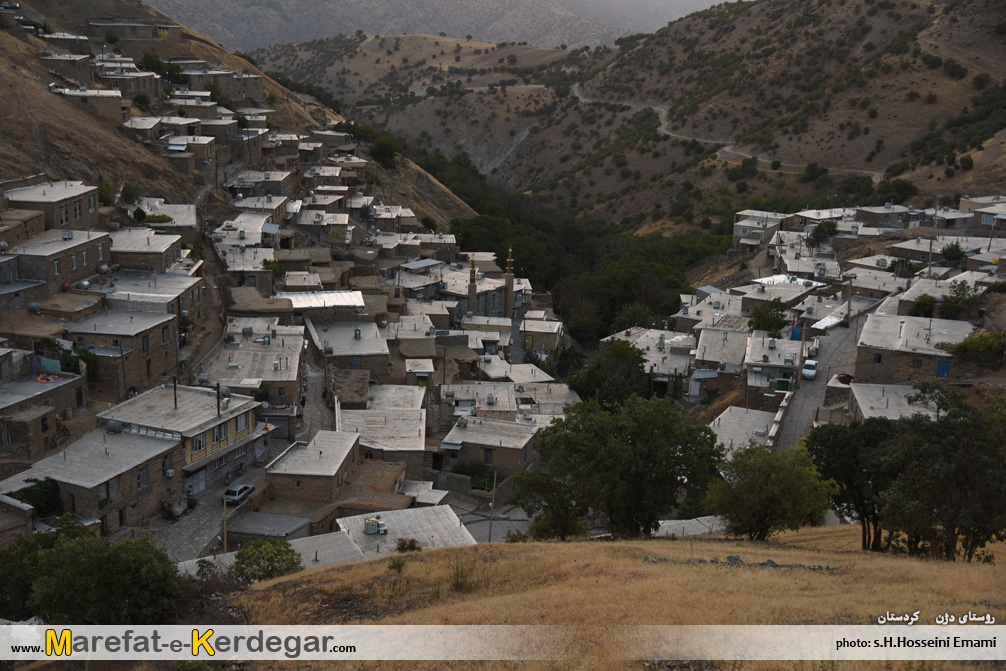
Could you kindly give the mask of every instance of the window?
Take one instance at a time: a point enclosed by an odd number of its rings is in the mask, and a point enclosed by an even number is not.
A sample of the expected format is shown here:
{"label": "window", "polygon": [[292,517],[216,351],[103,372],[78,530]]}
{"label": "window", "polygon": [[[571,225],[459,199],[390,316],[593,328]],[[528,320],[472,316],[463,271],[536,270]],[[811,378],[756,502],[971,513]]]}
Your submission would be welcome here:
{"label": "window", "polygon": [[60,224],[65,225],[68,220],[68,209],[66,204],[62,204],[60,207]]}
{"label": "window", "polygon": [[98,244],[97,248],[98,256],[99,261],[103,260],[103,244]]}
{"label": "window", "polygon": [[48,431],[49,429],[49,424],[48,417],[42,417],[41,420],[41,430],[44,431]]}
{"label": "window", "polygon": [[162,343],[168,343],[169,339],[169,327],[166,325],[162,327]]}
{"label": "window", "polygon": [[82,209],[82,203],[80,199],[78,199],[73,202],[74,207],[74,211],[75,219],[79,219],[81,217]]}
{"label": "window", "polygon": [[141,342],[141,348],[143,353],[149,353],[150,350],[149,335],[143,335]]}
{"label": "window", "polygon": [[170,454],[166,454],[162,459],[162,471],[167,478],[167,471],[172,470],[172,458]]}
{"label": "window", "polygon": [[873,363],[876,364],[881,364],[882,362],[882,355],[880,354],[873,354]]}
{"label": "window", "polygon": [[60,259],[55,259],[54,262],[54,274],[56,275],[60,275],[61,273],[61,264]]}
{"label": "window", "polygon": [[77,256],[75,252],[71,254],[71,270],[76,270],[77,268]]}
{"label": "window", "polygon": [[113,501],[119,498],[118,478],[112,478],[99,487],[99,494],[100,498],[109,501]]}
{"label": "window", "polygon": [[117,339],[113,339],[112,342],[112,346],[114,347],[118,347],[119,345],[119,340]]}
{"label": "window", "polygon": [[137,489],[142,489],[148,485],[148,470],[146,466],[143,466],[138,469],[137,474]]}
{"label": "window", "polygon": [[95,209],[96,201],[94,193],[88,196],[88,212],[93,213]]}
{"label": "window", "polygon": [[246,455],[248,450],[248,445],[243,445],[235,451],[235,457],[241,457]]}
{"label": "window", "polygon": [[920,359],[913,359],[912,362],[912,368],[915,369],[920,369],[922,366],[922,360]]}
{"label": "window", "polygon": [[493,449],[484,449],[484,464],[488,466],[493,466]]}
{"label": "window", "polygon": [[285,397],[285,387],[278,387],[277,390],[277,396],[281,398]]}
{"label": "window", "polygon": [[192,437],[191,442],[191,452],[193,453],[200,452],[206,448],[205,433],[201,433]]}
{"label": "window", "polygon": [[295,483],[296,488],[300,488],[301,486],[301,480],[297,479],[296,478]]}
{"label": "window", "polygon": [[213,443],[218,443],[226,440],[228,434],[227,429],[227,424],[225,423],[213,427],[212,433],[212,437]]}
{"label": "window", "polygon": [[249,413],[244,413],[236,417],[236,431],[240,432],[247,429],[249,425]]}
{"label": "window", "polygon": [[213,470],[218,470],[223,467],[228,463],[228,455],[225,455],[213,461]]}
{"label": "window", "polygon": [[88,251],[86,250],[82,250],[81,253],[81,259],[82,265],[86,267],[88,262]]}

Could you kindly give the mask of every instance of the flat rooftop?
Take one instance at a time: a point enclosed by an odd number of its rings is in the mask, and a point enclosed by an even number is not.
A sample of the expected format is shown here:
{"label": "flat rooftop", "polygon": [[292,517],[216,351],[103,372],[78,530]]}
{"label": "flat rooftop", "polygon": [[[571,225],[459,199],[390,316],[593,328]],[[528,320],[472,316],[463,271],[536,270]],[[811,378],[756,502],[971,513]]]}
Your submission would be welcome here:
{"label": "flat rooftop", "polygon": [[0,412],[9,407],[32,399],[43,394],[47,394],[57,387],[74,384],[81,380],[81,376],[61,372],[57,374],[42,374],[32,378],[14,381],[0,386]]}
{"label": "flat rooftop", "polygon": [[97,415],[103,420],[114,420],[129,424],[176,432],[189,436],[203,431],[224,421],[260,406],[252,397],[231,394],[229,403],[221,402],[220,414],[217,413],[217,398],[215,389],[177,385],[177,409],[175,405],[172,385],[157,386]]}
{"label": "flat rooftop", "polygon": [[353,433],[321,430],[307,443],[299,442],[294,444],[267,466],[266,473],[312,476],[336,476],[345,463],[354,446],[358,444],[360,437],[359,433]]}
{"label": "flat rooftop", "polygon": [[164,254],[173,246],[181,241],[180,236],[159,234],[149,228],[132,227],[113,232],[109,234],[112,241],[112,250],[115,252]]}
{"label": "flat rooftop", "polygon": [[274,297],[281,299],[289,299],[295,312],[307,309],[331,307],[350,308],[362,310],[364,306],[363,295],[360,291],[322,291],[318,292],[277,292]]}
{"label": "flat rooftop", "polygon": [[549,382],[555,380],[544,371],[533,364],[511,364],[494,355],[487,363],[482,356],[479,361],[479,368],[490,380],[497,381],[508,380],[514,383],[537,382]]}
{"label": "flat rooftop", "polygon": [[372,410],[341,410],[341,422],[337,428],[342,431],[359,433],[361,445],[368,445],[382,450],[423,452],[428,449],[425,439],[426,410],[422,409],[393,409],[383,408]]}
{"label": "flat rooftop", "polygon": [[850,386],[851,392],[864,419],[874,417],[885,417],[893,420],[917,414],[922,414],[933,419],[937,417],[937,412],[932,408],[922,405],[911,405],[906,397],[917,392],[912,385],[869,384],[852,382]]}
{"label": "flat rooftop", "polygon": [[[291,548],[301,555],[304,570],[312,569],[364,560],[368,558],[344,530],[331,533],[290,540]],[[224,571],[235,562],[236,552],[180,562],[178,566],[179,572],[191,576],[196,576],[199,570],[199,563],[203,561],[211,561]]]}
{"label": "flat rooftop", "polygon": [[174,437],[139,435],[125,432],[116,434],[107,433],[104,429],[95,429],[69,445],[58,453],[37,462],[28,469],[0,483],[0,493],[9,493],[28,485],[27,479],[32,478],[41,480],[48,477],[61,482],[90,489],[99,485],[169,451],[180,443],[180,438]]}
{"label": "flat rooftop", "polygon": [[171,273],[158,273],[134,270],[121,270],[109,276],[109,284],[92,285],[91,290],[104,293],[108,301],[117,300],[127,303],[141,303],[148,302],[158,305],[163,311],[163,303],[170,301],[201,283],[203,278]]}
{"label": "flat rooftop", "polygon": [[[305,318],[308,332],[318,350],[325,352],[326,356],[389,356],[390,352],[387,341],[381,334],[376,324],[372,322],[362,322],[358,323],[348,322],[320,323],[316,324],[309,318]],[[355,332],[358,328],[360,332],[360,339],[355,338]],[[325,349],[331,347],[331,352]]]}
{"label": "flat rooftop", "polygon": [[48,256],[61,253],[91,241],[103,241],[107,243],[108,233],[96,231],[71,231],[70,239],[64,239],[62,230],[52,229],[43,232],[29,239],[10,249],[8,253],[38,256]]}
{"label": "flat rooftop", "polygon": [[[220,348],[214,356],[206,361],[203,372],[210,375],[210,379],[230,387],[256,390],[264,382],[295,382],[299,377],[301,357],[305,341],[303,334],[287,333],[290,328],[284,328],[282,336],[277,328],[277,337],[269,336],[269,343],[265,344],[265,335],[248,337],[240,335],[235,335],[235,341]],[[295,399],[295,390],[290,389],[290,398]],[[275,403],[281,403],[283,399],[270,399]]]}
{"label": "flat rooftop", "polygon": [[369,385],[367,406],[369,410],[386,409],[404,409],[417,410],[422,409],[426,396],[426,387],[403,385]]}
{"label": "flat rooftop", "polygon": [[77,322],[66,322],[66,330],[67,334],[93,334],[134,336],[150,329],[169,324],[175,319],[175,315],[168,313],[161,314],[148,312],[121,310],[109,310],[103,313],[96,313]]}
{"label": "flat rooftop", "polygon": [[914,352],[945,357],[952,356],[947,350],[971,335],[975,328],[968,322],[963,321],[904,316],[870,314],[867,318],[860,335],[859,346],[886,350],[906,352]]}
{"label": "flat rooftop", "polygon": [[513,421],[496,420],[477,417],[469,417],[464,427],[456,423],[443,441],[444,446],[455,445],[459,446],[465,443],[514,449],[520,449],[526,446],[533,438],[537,432],[537,427],[532,424]]}
{"label": "flat rooftop", "polygon": [[709,425],[716,435],[717,443],[723,445],[729,458],[735,450],[746,448],[752,439],[758,442],[765,444],[775,416],[774,412],[763,411],[744,408],[737,406],[729,406]]}
{"label": "flat rooftop", "polygon": [[[338,519],[339,528],[347,533],[367,559],[378,557],[386,557],[398,539],[416,539],[424,551],[447,547],[460,547],[476,545],[476,541],[449,506],[440,505],[429,507],[388,511]],[[364,530],[364,522],[370,518],[377,518],[387,526],[387,535],[367,535]]]}

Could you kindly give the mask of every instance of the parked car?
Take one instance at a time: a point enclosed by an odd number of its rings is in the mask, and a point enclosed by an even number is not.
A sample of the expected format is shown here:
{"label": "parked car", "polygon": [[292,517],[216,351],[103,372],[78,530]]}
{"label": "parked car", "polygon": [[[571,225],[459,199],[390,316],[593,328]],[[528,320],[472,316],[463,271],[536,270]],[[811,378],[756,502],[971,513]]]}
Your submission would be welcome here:
{"label": "parked car", "polygon": [[801,373],[803,379],[812,380],[816,378],[818,367],[818,362],[815,360],[806,360],[803,365]]}
{"label": "parked car", "polygon": [[223,496],[223,502],[227,505],[237,505],[243,502],[255,489],[254,485],[244,484],[232,484],[225,492]]}

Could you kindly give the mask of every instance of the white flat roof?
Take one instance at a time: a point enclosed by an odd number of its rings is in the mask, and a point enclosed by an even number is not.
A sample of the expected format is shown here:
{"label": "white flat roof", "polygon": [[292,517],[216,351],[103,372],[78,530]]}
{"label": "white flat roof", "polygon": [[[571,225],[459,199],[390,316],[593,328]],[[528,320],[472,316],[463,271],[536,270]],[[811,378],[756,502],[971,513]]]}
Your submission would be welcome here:
{"label": "white flat roof", "polygon": [[358,433],[354,433],[320,430],[309,443],[297,443],[293,445],[267,467],[267,473],[313,476],[335,476],[342,467],[354,446],[358,444],[360,437]]}
{"label": "white flat roof", "polygon": [[14,201],[48,203],[88,194],[97,191],[97,187],[84,184],[82,181],[67,180],[55,182],[48,182],[33,186],[14,189],[6,191],[5,194],[9,200]]}
{"label": "white flat roof", "polygon": [[444,445],[460,445],[467,443],[492,447],[499,447],[513,449],[522,449],[531,441],[537,432],[537,426],[531,423],[514,421],[496,420],[473,416],[467,418],[467,426],[462,427],[456,422],[448,434],[443,440]]}
{"label": "white flat roof", "polygon": [[229,403],[221,402],[221,410],[218,416],[216,389],[177,385],[177,409],[175,405],[172,384],[153,388],[97,415],[104,420],[115,420],[130,424],[177,432],[190,436],[261,405],[251,397],[231,394]]}
{"label": "white flat roof", "polygon": [[58,481],[86,488],[93,488],[172,449],[180,443],[180,437],[140,435],[125,432],[114,434],[108,433],[103,429],[94,429],[59,452],[37,462],[28,469],[0,483],[0,494],[15,491],[29,484],[25,480],[32,478],[41,480],[48,477]]}
{"label": "white flat roof", "polygon": [[117,252],[140,253],[154,253],[158,254],[166,252],[176,243],[180,243],[181,237],[177,235],[165,234],[159,234],[150,228],[142,227],[132,227],[113,232],[109,234],[112,241],[112,251]]}
{"label": "white flat roof", "polygon": [[339,430],[359,433],[361,445],[367,445],[383,450],[414,451],[421,452],[427,450],[425,442],[425,429],[426,411],[422,409],[394,409],[382,408],[374,410],[341,410]]}
{"label": "white flat roof", "polygon": [[[347,533],[366,558],[386,557],[398,539],[415,539],[424,550],[429,550],[447,547],[461,547],[475,545],[476,541],[449,506],[437,506],[387,511],[337,519],[339,527]],[[371,518],[379,518],[387,527],[387,535],[365,534],[364,522]]]}
{"label": "white flat roof", "polygon": [[914,352],[945,357],[952,356],[947,350],[971,335],[974,328],[969,322],[962,321],[905,316],[872,314],[867,317],[860,336],[859,346],[880,349],[908,352]]}

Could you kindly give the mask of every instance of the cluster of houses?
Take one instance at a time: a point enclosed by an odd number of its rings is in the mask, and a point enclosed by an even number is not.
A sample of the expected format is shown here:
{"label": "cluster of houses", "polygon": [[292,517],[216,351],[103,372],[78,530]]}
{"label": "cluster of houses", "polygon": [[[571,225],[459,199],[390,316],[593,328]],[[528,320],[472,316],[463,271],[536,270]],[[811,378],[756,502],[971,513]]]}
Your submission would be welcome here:
{"label": "cluster of houses", "polygon": [[[781,448],[790,446],[776,442],[787,423],[802,435],[818,422],[847,422],[874,416],[896,417],[930,410],[909,405],[906,400],[916,380],[960,380],[981,374],[958,361],[950,350],[969,337],[1001,327],[981,304],[970,311],[946,308],[949,315],[940,314],[945,302],[966,285],[968,295],[983,297],[990,287],[1006,282],[1006,236],[996,237],[1006,224],[1006,196],[963,198],[957,211],[946,208],[922,210],[888,204],[880,207],[811,210],[790,214],[746,210],[735,215],[734,248],[741,253],[761,252],[767,260],[760,277],[745,285],[724,288],[702,287],[683,297],[673,332],[634,328],[613,336],[633,343],[644,352],[655,392],[672,388],[692,400],[707,398],[724,389],[741,387],[737,402],[713,421],[711,427],[728,450],[756,441]],[[750,317],[753,311],[771,300],[781,304],[786,326],[777,334],[751,330]],[[823,400],[801,416],[789,412],[790,401],[803,385],[825,385]],[[849,329],[856,329],[855,352],[839,357],[830,342]],[[866,257],[846,251],[865,237],[884,251],[869,248]],[[927,229],[881,238],[880,234],[915,228]],[[836,225],[825,227],[826,236],[814,233],[826,221]],[[819,350],[829,352],[827,360],[817,361]],[[954,250],[949,260],[943,257],[948,246]]]}
{"label": "cluster of houses", "polygon": [[[210,169],[229,201],[225,215],[209,219],[191,203],[174,203],[155,194],[123,207],[102,206],[97,185],[36,175],[0,184],[0,490],[0,546],[49,527],[54,516],[68,513],[104,536],[155,533],[199,505],[223,508],[220,495],[235,482],[255,484],[251,498],[204,523],[208,545],[172,555],[189,561],[213,549],[224,517],[231,550],[249,539],[280,536],[339,562],[371,555],[398,538],[415,538],[423,548],[475,542],[446,501],[483,505],[508,496],[512,474],[535,466],[537,433],[579,398],[537,364],[552,361],[566,338],[562,323],[533,301],[532,284],[514,274],[514,258],[460,249],[454,236],[429,229],[408,206],[378,202],[367,190],[373,168],[349,135],[327,126],[303,133],[276,128],[273,110],[263,108],[263,79],[189,59],[175,60],[189,83],[170,87],[122,54],[87,55],[110,29],[124,40],[179,39],[177,27],[111,19],[90,22],[90,37],[50,36],[41,60],[60,85],[52,88],[122,126],[151,151],[175,159],[179,169]],[[159,116],[131,117],[129,98],[146,92]],[[233,111],[210,101],[210,84],[235,103]],[[381,530],[371,540],[364,523],[379,518]]]}

